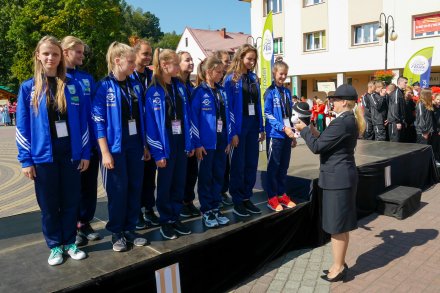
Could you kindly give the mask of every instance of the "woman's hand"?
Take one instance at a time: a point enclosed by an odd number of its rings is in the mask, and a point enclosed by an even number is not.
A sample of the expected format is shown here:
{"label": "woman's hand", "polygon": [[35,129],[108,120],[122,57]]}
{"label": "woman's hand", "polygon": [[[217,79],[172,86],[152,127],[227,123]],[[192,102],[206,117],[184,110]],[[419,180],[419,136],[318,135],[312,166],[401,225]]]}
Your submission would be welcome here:
{"label": "woman's hand", "polygon": [[302,121],[300,120],[302,119],[298,119],[298,120],[297,124],[294,125],[295,129],[300,132],[301,131],[306,127],[308,126]]}
{"label": "woman's hand", "polygon": [[144,148],[144,153],[143,157],[144,161],[149,161],[151,159],[151,155],[148,149],[149,148]]}
{"label": "woman's hand", "polygon": [[187,157],[193,157],[195,153],[195,150],[194,149],[190,151],[187,155]]}
{"label": "woman's hand", "polygon": [[105,152],[107,153],[102,153],[102,165],[107,169],[113,169],[114,167],[114,160],[110,152]]}
{"label": "woman's hand", "polygon": [[34,166],[30,166],[28,167],[22,168],[22,172],[24,175],[25,176],[31,180],[35,180],[34,179],[36,176],[36,171]]}
{"label": "woman's hand", "polygon": [[89,166],[90,161],[88,160],[83,160],[83,158],[80,162],[80,163],[77,169],[81,171],[79,172],[83,172],[87,170]]}
{"label": "woman's hand", "polygon": [[162,159],[158,161],[156,161],[156,164],[158,168],[165,168],[166,166],[166,159]]}
{"label": "woman's hand", "polygon": [[228,144],[226,148],[225,149],[225,154],[229,154],[231,149],[231,144]]}
{"label": "woman's hand", "polygon": [[260,132],[259,140],[257,141],[262,142],[265,140],[265,132]]}
{"label": "woman's hand", "polygon": [[236,147],[238,146],[239,142],[239,140],[238,135],[234,135],[231,141],[231,146],[235,148]]}
{"label": "woman's hand", "polygon": [[203,147],[196,148],[195,154],[196,152],[196,158],[199,160],[203,160],[203,155],[207,155],[207,153],[204,147],[202,146]]}

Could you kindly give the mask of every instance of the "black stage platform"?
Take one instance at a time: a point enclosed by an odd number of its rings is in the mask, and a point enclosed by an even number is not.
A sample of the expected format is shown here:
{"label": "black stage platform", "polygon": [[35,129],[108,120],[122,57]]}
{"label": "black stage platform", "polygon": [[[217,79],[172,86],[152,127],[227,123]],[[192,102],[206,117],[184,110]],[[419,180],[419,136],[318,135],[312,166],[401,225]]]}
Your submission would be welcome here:
{"label": "black stage platform", "polygon": [[[124,253],[112,252],[109,234],[104,228],[107,217],[105,201],[99,202],[95,222],[91,224],[104,236],[103,240],[91,242],[83,248],[88,254],[88,259],[77,261],[67,258],[64,264],[54,267],[47,265],[48,250],[42,236],[39,211],[0,219],[0,292],[83,291],[93,289],[106,289],[110,292],[127,291],[156,292],[155,271],[175,263],[179,263],[182,292],[222,292],[254,272],[267,262],[292,249],[316,246],[324,243],[329,238],[320,228],[320,216],[321,194],[316,182],[319,172],[319,157],[310,153],[306,146],[301,145],[294,149],[288,174],[288,192],[299,203],[297,207],[277,214],[270,212],[266,206],[266,199],[261,187],[264,182],[266,164],[265,153],[260,154],[259,172],[254,200],[264,213],[244,220],[233,215],[228,208],[225,213],[233,220],[230,226],[205,231],[199,218],[188,220],[194,234],[171,241],[163,241],[157,228],[141,231],[151,242],[150,246],[134,248]],[[356,156],[360,180],[358,191],[358,205],[361,216],[374,212],[375,197],[385,189],[386,166],[390,166],[389,184],[422,187],[438,182],[438,175],[430,146],[377,142],[359,141]]]}

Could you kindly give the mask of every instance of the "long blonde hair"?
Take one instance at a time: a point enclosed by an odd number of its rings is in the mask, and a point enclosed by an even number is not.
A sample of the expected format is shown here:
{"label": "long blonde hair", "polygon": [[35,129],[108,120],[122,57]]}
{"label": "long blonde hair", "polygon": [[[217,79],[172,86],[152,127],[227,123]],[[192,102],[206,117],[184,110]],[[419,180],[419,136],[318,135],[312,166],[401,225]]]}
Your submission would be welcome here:
{"label": "long blonde hair", "polygon": [[[247,53],[252,52],[256,53],[255,54],[256,60],[258,60],[258,53],[256,49],[252,45],[248,44],[244,44],[236,51],[227,72],[227,74],[233,74],[233,76],[232,81],[237,82],[240,78],[245,68],[243,61],[243,60]],[[257,65],[257,62],[256,61],[252,69],[254,71]]]}
{"label": "long blonde hair", "polygon": [[358,105],[357,105],[355,100],[347,100],[347,107],[351,110],[353,110],[355,108],[354,114],[356,121],[357,126],[359,134],[360,137],[364,132],[366,128],[366,124],[361,107]]}
{"label": "long blonde hair", "polygon": [[422,89],[421,94],[420,92],[418,103],[423,103],[427,110],[432,111],[433,111],[432,98],[432,90],[430,89]]}
{"label": "long blonde hair", "polygon": [[34,52],[34,87],[35,87],[32,98],[32,103],[36,114],[38,112],[40,97],[43,92],[43,88],[45,87],[46,101],[46,105],[50,105],[50,99],[48,81],[47,77],[45,74],[43,66],[41,62],[37,57],[40,48],[43,43],[49,43],[59,48],[61,57],[57,69],[56,75],[57,89],[56,96],[54,97],[55,103],[55,107],[62,113],[66,113],[66,99],[64,91],[65,87],[66,73],[66,69],[64,61],[63,51],[59,41],[55,37],[51,36],[44,36],[38,43]]}
{"label": "long blonde hair", "polygon": [[173,60],[174,59],[178,58],[178,56],[175,51],[174,51],[170,49],[165,49],[161,50],[158,48],[156,48],[154,53],[153,60],[153,77],[152,84],[157,85],[158,82],[160,85],[164,90],[166,94],[168,94],[166,85],[163,78],[163,72],[161,67],[160,64],[161,61],[165,62],[169,62]]}
{"label": "long blonde hair", "polygon": [[214,56],[212,56],[205,58],[198,66],[197,71],[197,75],[196,84],[197,86],[201,84],[202,82],[206,81],[206,71],[214,69],[218,66],[223,64],[221,60]]}
{"label": "long blonde hair", "polygon": [[126,44],[117,42],[116,41],[112,43],[111,43],[108,49],[106,56],[107,65],[108,69],[108,74],[109,74],[113,71],[115,67],[115,63],[114,62],[115,58],[120,58],[125,57],[129,55],[135,55],[135,53],[134,49]]}
{"label": "long blonde hair", "polygon": [[61,46],[63,50],[69,49],[73,49],[75,46],[80,45],[85,46],[85,43],[80,39],[76,37],[72,36],[67,36],[63,38],[61,42]]}

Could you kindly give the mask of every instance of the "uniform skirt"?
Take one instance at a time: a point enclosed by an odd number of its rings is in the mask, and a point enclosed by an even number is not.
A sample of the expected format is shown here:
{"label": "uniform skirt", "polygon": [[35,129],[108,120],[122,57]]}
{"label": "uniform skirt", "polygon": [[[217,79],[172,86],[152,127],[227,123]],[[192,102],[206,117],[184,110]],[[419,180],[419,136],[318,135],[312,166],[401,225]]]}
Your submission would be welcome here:
{"label": "uniform skirt", "polygon": [[347,189],[339,189],[335,190],[323,189],[323,196],[322,219],[322,226],[324,231],[330,234],[337,234],[347,232],[357,228],[356,199],[357,184]]}

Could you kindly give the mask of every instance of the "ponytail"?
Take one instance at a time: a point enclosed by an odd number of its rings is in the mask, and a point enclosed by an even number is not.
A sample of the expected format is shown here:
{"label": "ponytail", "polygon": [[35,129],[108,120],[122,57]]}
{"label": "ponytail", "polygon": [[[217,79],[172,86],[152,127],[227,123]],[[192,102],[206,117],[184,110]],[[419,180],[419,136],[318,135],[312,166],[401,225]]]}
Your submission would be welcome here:
{"label": "ponytail", "polygon": [[214,56],[212,56],[205,58],[199,65],[197,71],[197,77],[196,84],[199,85],[203,82],[206,82],[206,71],[215,69],[218,66],[223,64],[220,59]]}
{"label": "ponytail", "polygon": [[163,73],[160,62],[162,61],[167,62],[171,62],[172,60],[177,58],[177,56],[176,52],[170,49],[165,49],[161,50],[157,47],[154,52],[153,59],[153,77],[152,84],[157,86],[157,82],[163,88],[166,94],[168,94],[166,85],[163,78]]}
{"label": "ponytail", "polygon": [[355,105],[354,110],[354,114],[356,121],[357,126],[359,134],[359,136],[362,136],[365,131],[366,127],[366,123],[363,115],[361,107],[357,105]]}
{"label": "ponytail", "polygon": [[197,68],[196,85],[197,86],[199,86],[202,82],[206,81],[206,72],[203,67],[204,64],[206,60],[205,58],[204,60],[200,62]]}

